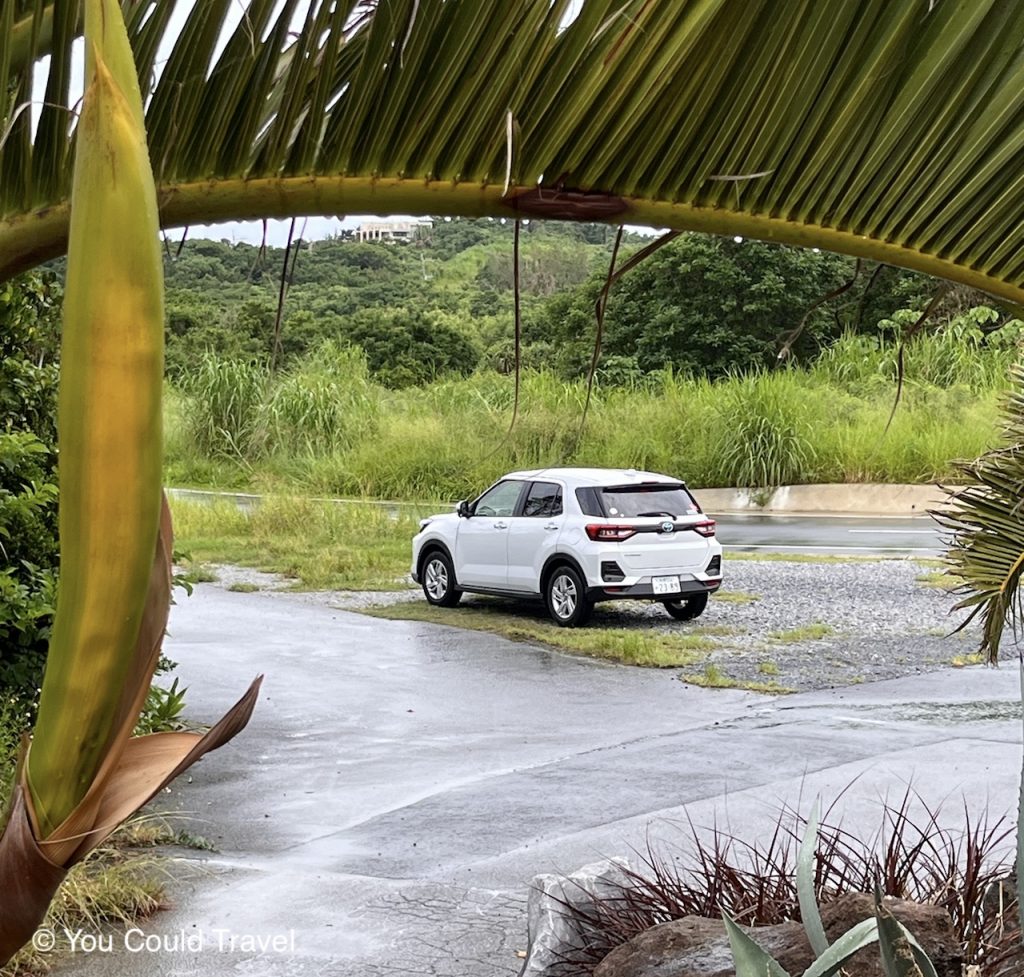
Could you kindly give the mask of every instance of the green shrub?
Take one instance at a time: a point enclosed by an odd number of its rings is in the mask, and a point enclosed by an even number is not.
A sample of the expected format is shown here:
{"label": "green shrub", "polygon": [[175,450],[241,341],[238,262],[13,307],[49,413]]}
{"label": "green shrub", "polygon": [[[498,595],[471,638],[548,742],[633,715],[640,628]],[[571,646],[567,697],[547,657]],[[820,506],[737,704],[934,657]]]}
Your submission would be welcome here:
{"label": "green shrub", "polygon": [[58,558],[56,465],[57,311],[59,291],[51,281],[37,276],[27,276],[0,286],[0,695],[13,696],[19,703],[33,703],[39,686],[52,619]]}
{"label": "green shrub", "polygon": [[[169,477],[175,484],[203,484],[281,492],[419,500],[460,498],[475,493],[506,470],[568,464],[647,469],[677,474],[694,487],[734,485],[757,488],[821,481],[921,482],[953,478],[956,459],[979,456],[995,438],[998,396],[1006,387],[1006,365],[1018,353],[1019,329],[1013,324],[986,334],[990,310],[980,309],[957,319],[935,334],[920,334],[908,346],[902,400],[887,432],[886,427],[896,395],[894,339],[847,335],[827,350],[815,366],[733,376],[713,381],[661,370],[617,387],[599,373],[581,436],[585,381],[564,381],[549,370],[523,370],[517,422],[509,431],[514,401],[514,378],[490,371],[397,390],[384,389],[367,376],[364,361],[356,354],[329,343],[276,378],[243,372],[241,382],[202,401],[201,394],[173,395],[168,410]],[[222,400],[229,402],[235,434],[214,451],[192,433],[191,416]],[[248,441],[253,448],[238,452],[226,446]],[[216,367],[221,382],[236,367]],[[968,351],[955,360],[954,351],[966,345]],[[226,421],[205,429],[228,430]]]}

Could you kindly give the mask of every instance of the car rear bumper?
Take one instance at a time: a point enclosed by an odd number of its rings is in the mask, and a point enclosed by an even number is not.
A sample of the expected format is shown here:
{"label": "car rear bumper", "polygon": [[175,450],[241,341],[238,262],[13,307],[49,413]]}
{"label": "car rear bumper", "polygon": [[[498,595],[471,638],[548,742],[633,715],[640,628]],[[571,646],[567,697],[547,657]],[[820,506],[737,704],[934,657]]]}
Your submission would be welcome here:
{"label": "car rear bumper", "polygon": [[676,594],[654,594],[652,584],[648,582],[625,586],[606,585],[587,588],[587,599],[592,602],[616,599],[646,599],[662,601],[688,597],[700,593],[713,593],[720,588],[722,580],[720,578],[707,580],[680,580],[680,591]]}

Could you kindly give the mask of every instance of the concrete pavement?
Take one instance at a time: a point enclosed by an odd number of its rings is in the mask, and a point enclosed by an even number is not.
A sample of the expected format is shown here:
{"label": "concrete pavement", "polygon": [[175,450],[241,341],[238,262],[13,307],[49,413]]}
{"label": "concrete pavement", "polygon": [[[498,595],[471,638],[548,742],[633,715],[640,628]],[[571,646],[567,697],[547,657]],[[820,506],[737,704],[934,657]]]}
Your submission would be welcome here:
{"label": "concrete pavement", "polygon": [[[193,812],[185,828],[216,843],[217,855],[187,852],[174,867],[173,907],[140,927],[157,948],[146,952],[78,953],[67,973],[202,976],[226,973],[346,977],[409,974],[467,977],[512,977],[519,968],[528,880],[537,872],[571,871],[585,862],[678,837],[678,822],[723,823],[745,838],[766,830],[780,805],[822,793],[827,802],[852,783],[836,814],[877,828],[879,795],[899,796],[911,781],[932,806],[946,800],[950,821],[962,818],[961,794],[972,811],[1013,809],[1021,752],[1017,669],[948,670],[927,676],[774,700],[744,692],[696,689],[678,682],[675,672],[632,669],[584,660],[482,634],[420,623],[381,621],[284,598],[232,593],[205,584],[173,609],[167,653],[176,660],[196,720],[213,720],[259,670],[268,675],[253,724],[235,743],[210,756],[161,803],[168,810]],[[284,941],[277,950],[254,942],[275,937]]]}

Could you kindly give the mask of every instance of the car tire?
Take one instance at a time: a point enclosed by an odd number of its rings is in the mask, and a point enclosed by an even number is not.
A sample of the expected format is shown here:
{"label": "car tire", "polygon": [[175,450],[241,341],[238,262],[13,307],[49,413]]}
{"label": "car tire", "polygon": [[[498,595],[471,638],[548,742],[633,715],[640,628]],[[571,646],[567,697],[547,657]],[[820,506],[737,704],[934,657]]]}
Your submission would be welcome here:
{"label": "car tire", "polygon": [[584,584],[580,575],[572,566],[562,565],[555,568],[548,577],[544,591],[545,601],[550,615],[557,625],[564,627],[579,627],[587,622],[593,605],[587,598]]}
{"label": "car tire", "polygon": [[432,550],[424,560],[422,570],[422,588],[427,601],[434,606],[453,607],[461,600],[462,592],[457,589],[454,571],[450,558],[442,550]]}
{"label": "car tire", "polygon": [[677,620],[683,621],[692,620],[700,616],[704,611],[707,605],[709,597],[708,593],[699,593],[688,597],[677,600],[663,602],[665,608],[669,615]]}

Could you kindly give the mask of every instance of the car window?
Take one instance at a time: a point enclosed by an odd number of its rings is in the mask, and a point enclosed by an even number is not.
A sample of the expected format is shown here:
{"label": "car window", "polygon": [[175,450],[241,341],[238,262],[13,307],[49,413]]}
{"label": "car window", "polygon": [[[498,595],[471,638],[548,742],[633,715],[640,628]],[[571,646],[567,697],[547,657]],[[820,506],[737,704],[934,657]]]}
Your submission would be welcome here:
{"label": "car window", "polygon": [[619,517],[658,516],[662,515],[675,516],[698,514],[701,510],[686,488],[682,486],[650,485],[629,486],[604,488],[601,493],[605,512],[610,517]]}
{"label": "car window", "polygon": [[545,482],[532,482],[524,506],[523,515],[529,517],[550,517],[562,514],[562,490],[559,484]]}
{"label": "car window", "polygon": [[583,514],[600,517],[604,516],[597,490],[591,487],[582,487],[575,490],[577,501]]}
{"label": "car window", "polygon": [[521,493],[523,483],[519,481],[503,481],[494,486],[482,495],[477,501],[474,507],[474,514],[484,516],[511,516]]}

